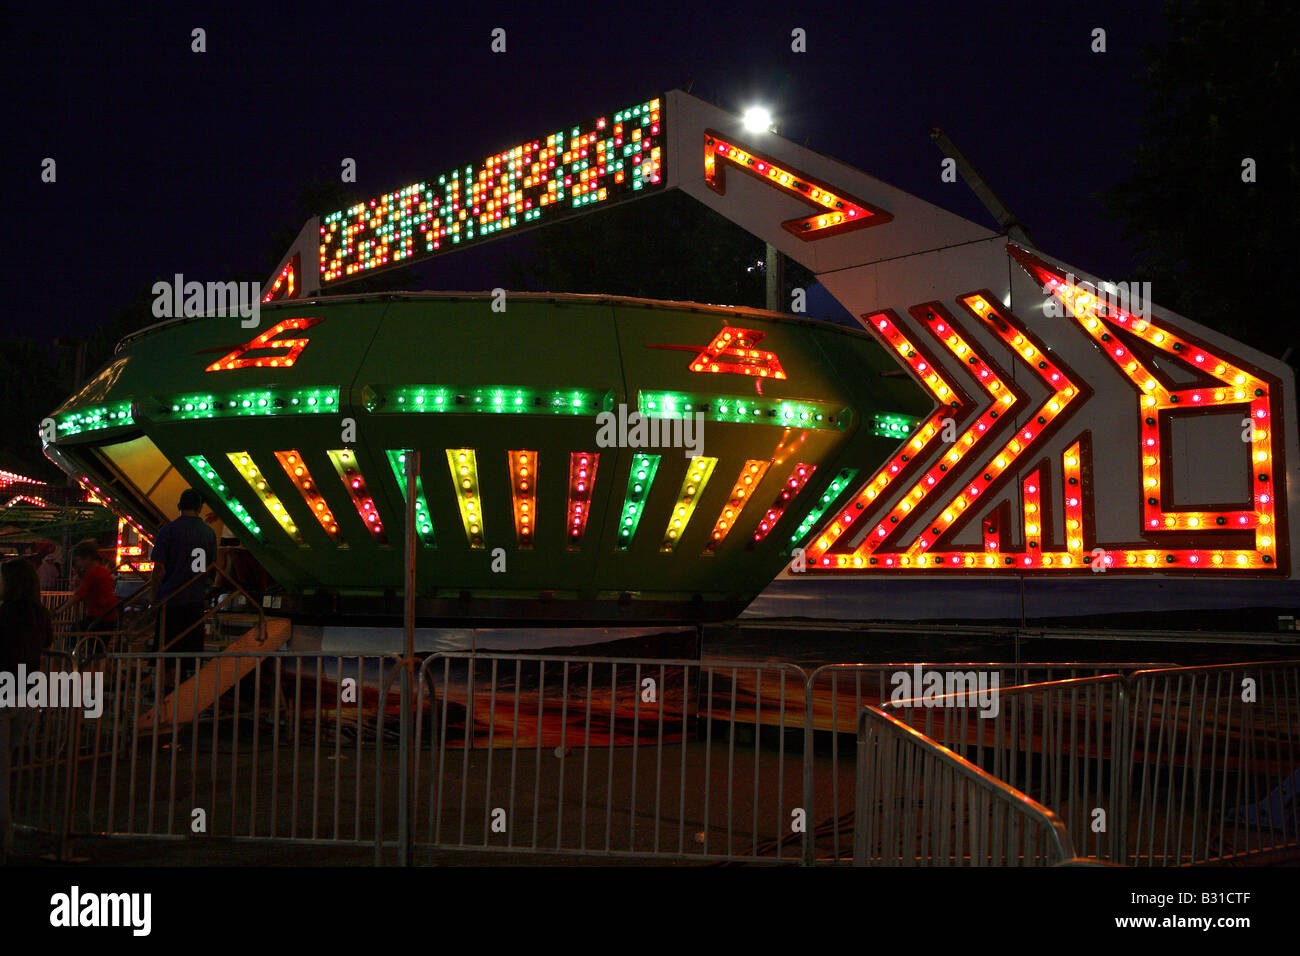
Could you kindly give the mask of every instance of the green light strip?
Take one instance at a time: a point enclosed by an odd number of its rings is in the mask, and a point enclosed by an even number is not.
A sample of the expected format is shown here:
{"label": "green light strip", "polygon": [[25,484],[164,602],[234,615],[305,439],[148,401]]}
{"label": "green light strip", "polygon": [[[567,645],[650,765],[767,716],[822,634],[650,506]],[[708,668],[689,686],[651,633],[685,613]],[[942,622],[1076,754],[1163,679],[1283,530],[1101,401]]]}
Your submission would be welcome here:
{"label": "green light strip", "polygon": [[436,385],[366,386],[365,391],[367,412],[388,413],[396,412],[465,414],[478,413],[593,416],[613,408],[613,389],[543,389],[508,386],[464,386]]}
{"label": "green light strip", "polygon": [[850,409],[829,403],[734,396],[719,396],[674,392],[641,391],[638,397],[638,407],[641,414],[652,418],[678,418],[703,412],[706,421],[729,423],[746,423],[817,429],[843,429],[850,421]]}
{"label": "green light strip", "polygon": [[790,539],[790,543],[792,547],[796,546],[813,530],[820,519],[850,484],[858,473],[859,469],[853,468],[842,470],[832,482],[817,504],[807,514]]}
{"label": "green light strip", "polygon": [[902,439],[908,437],[917,427],[922,419],[916,417],[890,413],[875,413],[872,417],[872,434],[879,437],[896,438]]}
{"label": "green light strip", "polygon": [[308,414],[338,411],[340,391],[336,388],[301,388],[278,390],[252,390],[219,395],[211,393],[196,393],[174,396],[165,402],[157,417],[161,420],[189,420],[264,415]]}
{"label": "green light strip", "polygon": [[56,437],[68,437],[85,432],[134,424],[130,399],[110,404],[73,410],[58,416],[56,420]]}
{"label": "green light strip", "polygon": [[[424,546],[432,548],[436,546],[433,524],[425,495],[421,475],[416,475],[416,527],[417,535]],[[406,455],[410,453],[410,449],[390,449],[385,452],[402,494],[404,503],[406,501],[407,481],[405,471]]]}
{"label": "green light strip", "polygon": [[628,488],[621,514],[616,548],[622,552],[629,549],[636,533],[661,459],[661,455],[637,454],[633,459],[629,475]]}
{"label": "green light strip", "polygon": [[187,455],[186,460],[224,504],[257,540],[262,541],[262,530],[247,510],[230,492],[203,455]]}

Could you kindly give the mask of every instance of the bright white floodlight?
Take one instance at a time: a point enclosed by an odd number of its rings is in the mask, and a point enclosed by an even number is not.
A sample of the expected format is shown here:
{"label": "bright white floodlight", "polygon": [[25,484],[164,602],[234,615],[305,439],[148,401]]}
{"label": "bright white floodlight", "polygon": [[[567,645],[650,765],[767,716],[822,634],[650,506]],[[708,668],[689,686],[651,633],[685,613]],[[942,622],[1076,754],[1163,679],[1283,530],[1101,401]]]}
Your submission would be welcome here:
{"label": "bright white floodlight", "polygon": [[743,124],[745,129],[750,132],[766,132],[771,129],[773,122],[772,114],[766,107],[754,106],[747,109],[743,116]]}

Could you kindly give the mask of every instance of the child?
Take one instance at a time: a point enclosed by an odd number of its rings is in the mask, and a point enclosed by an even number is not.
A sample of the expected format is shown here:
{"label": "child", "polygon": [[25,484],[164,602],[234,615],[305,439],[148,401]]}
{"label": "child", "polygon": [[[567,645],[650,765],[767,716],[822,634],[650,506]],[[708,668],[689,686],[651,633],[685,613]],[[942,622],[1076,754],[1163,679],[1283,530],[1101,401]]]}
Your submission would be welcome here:
{"label": "child", "polygon": [[86,539],[76,545],[73,551],[73,564],[81,578],[72,600],[82,600],[85,615],[81,621],[79,629],[83,631],[113,629],[117,622],[117,601],[113,576],[103,565],[98,545],[93,539]]}

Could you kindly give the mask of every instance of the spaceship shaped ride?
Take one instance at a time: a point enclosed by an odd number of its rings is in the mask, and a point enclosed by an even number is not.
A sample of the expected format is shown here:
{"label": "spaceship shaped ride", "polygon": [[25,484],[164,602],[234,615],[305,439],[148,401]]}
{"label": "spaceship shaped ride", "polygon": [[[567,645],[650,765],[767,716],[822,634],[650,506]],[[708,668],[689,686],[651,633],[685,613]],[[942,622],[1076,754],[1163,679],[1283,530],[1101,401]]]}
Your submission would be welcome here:
{"label": "spaceship shaped ride", "polygon": [[[420,453],[415,506],[416,613],[424,622],[683,623],[733,618],[779,574],[789,579],[1051,575],[1101,587],[1110,575],[1289,580],[1296,451],[1294,379],[1286,364],[1145,301],[1127,300],[1088,274],[771,133],[745,133],[738,118],[677,90],[309,221],[271,279],[257,326],[217,313],[174,319],[128,337],[94,379],[53,413],[45,453],[117,512],[125,533],[147,537],[174,515],[180,489],[195,487],[224,527],[278,582],[284,613],[379,617],[399,615],[405,551],[406,455]],[[860,330],[752,309],[586,295],[463,293],[346,294],[351,279],[669,189],[682,189],[809,268],[862,325]]]}

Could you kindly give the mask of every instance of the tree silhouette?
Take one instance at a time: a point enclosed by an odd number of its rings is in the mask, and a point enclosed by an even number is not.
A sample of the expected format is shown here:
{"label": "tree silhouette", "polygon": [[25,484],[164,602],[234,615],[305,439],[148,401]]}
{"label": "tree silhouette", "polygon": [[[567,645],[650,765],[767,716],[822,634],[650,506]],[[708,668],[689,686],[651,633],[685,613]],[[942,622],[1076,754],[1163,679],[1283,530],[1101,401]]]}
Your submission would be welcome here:
{"label": "tree silhouette", "polygon": [[[1300,341],[1286,310],[1290,290],[1286,286],[1294,255],[1294,230],[1300,208],[1296,124],[1278,110],[1295,98],[1300,78],[1297,38],[1300,34],[1300,6],[1256,0],[1186,0],[1165,5],[1173,36],[1165,47],[1144,50],[1150,66],[1144,83],[1149,97],[1131,176],[1103,193],[1108,215],[1124,224],[1124,236],[1133,244],[1143,279],[1152,281],[1152,296],[1159,303],[1276,356]],[[1105,140],[1104,128],[1085,148],[1125,148]],[[1257,182],[1243,182],[1243,163],[1254,160]]]}

